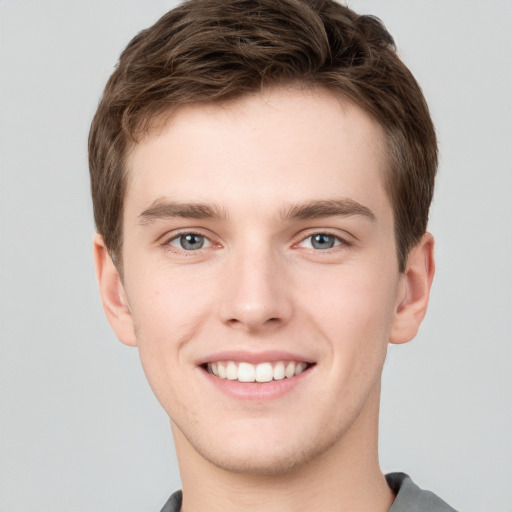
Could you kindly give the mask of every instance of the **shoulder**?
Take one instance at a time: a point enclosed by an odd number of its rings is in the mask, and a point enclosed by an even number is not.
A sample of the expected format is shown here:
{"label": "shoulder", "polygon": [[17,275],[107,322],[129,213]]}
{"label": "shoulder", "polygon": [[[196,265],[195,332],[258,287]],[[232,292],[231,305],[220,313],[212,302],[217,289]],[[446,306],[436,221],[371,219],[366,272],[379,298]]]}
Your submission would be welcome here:
{"label": "shoulder", "polygon": [[[385,476],[389,486],[396,494],[396,498],[388,512],[457,512],[453,508],[433,493],[429,491],[421,489],[411,480],[409,476],[403,473],[391,473]],[[161,512],[180,512],[182,501],[182,492],[177,490],[169,499],[161,510]]]}
{"label": "shoulder", "polygon": [[389,486],[396,494],[396,498],[388,512],[456,512],[453,508],[433,493],[429,491],[421,489],[413,482],[409,476],[403,473],[391,473],[385,476]]}
{"label": "shoulder", "polygon": [[161,510],[161,512],[180,512],[182,501],[182,492],[180,491],[175,491],[177,492],[173,493],[164,506]]}

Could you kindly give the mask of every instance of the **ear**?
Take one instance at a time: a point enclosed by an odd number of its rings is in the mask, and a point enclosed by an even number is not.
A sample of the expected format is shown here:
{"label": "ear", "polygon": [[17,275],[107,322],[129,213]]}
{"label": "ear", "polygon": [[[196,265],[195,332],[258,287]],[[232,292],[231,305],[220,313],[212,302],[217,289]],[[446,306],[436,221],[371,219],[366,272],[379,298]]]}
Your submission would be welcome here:
{"label": "ear", "polygon": [[117,337],[123,344],[131,346],[136,346],[136,338],[133,320],[123,285],[118,270],[114,264],[101,235],[97,234],[94,240],[94,256],[97,278],[103,307],[109,322]]}
{"label": "ear", "polygon": [[430,233],[426,233],[415,247],[409,253],[405,270],[401,277],[399,296],[400,300],[395,313],[389,341],[396,344],[405,343],[414,338],[426,313],[430,291],[435,271],[434,252],[434,239]]}

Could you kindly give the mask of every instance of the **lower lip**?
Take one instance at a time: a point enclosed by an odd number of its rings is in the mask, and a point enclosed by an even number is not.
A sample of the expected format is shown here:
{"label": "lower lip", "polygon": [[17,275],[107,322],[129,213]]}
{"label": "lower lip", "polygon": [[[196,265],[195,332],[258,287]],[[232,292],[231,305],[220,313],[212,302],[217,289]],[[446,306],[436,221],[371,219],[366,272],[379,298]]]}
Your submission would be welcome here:
{"label": "lower lip", "polygon": [[247,383],[240,382],[236,380],[223,379],[209,373],[201,367],[200,370],[212,385],[225,394],[232,398],[244,400],[266,401],[276,399],[291,391],[305,381],[312,372],[314,367],[311,366],[298,375],[288,378],[261,383],[257,382]]}

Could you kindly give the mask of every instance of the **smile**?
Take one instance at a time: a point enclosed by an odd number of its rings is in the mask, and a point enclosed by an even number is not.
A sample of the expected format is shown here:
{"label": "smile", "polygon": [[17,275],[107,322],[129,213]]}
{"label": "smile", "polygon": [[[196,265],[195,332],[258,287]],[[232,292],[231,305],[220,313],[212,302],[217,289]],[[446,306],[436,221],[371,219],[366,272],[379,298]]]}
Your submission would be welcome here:
{"label": "smile", "polygon": [[219,361],[206,364],[206,370],[210,373],[220,378],[247,383],[257,382],[261,383],[293,377],[302,373],[309,367],[308,363],[301,361],[293,361],[265,362],[258,364],[253,364],[246,362],[224,361]]}

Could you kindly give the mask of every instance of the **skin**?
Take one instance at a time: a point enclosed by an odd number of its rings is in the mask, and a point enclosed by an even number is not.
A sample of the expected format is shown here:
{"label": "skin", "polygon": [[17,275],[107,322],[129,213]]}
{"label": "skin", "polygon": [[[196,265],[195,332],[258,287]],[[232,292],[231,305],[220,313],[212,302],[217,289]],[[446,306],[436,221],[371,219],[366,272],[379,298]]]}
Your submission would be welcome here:
{"label": "skin", "polygon": [[[149,135],[132,149],[128,164],[128,184],[125,200],[122,280],[99,235],[95,241],[95,256],[101,294],[107,317],[121,342],[138,347],[143,367],[154,392],[171,419],[184,490],[183,510],[317,510],[386,511],[394,499],[380,470],[377,455],[377,431],[381,373],[388,342],[403,343],[415,336],[425,313],[434,270],[432,237],[427,233],[410,253],[404,274],[398,271],[391,206],[382,183],[386,168],[384,131],[361,109],[324,91],[279,87],[231,103],[181,107],[158,132]],[[283,352],[311,364],[284,392],[264,384],[231,394],[219,388],[202,363],[228,351],[232,358],[280,359]],[[190,251],[183,248],[183,234],[194,233],[204,247]],[[315,248],[311,236],[325,233],[332,248]]]}

